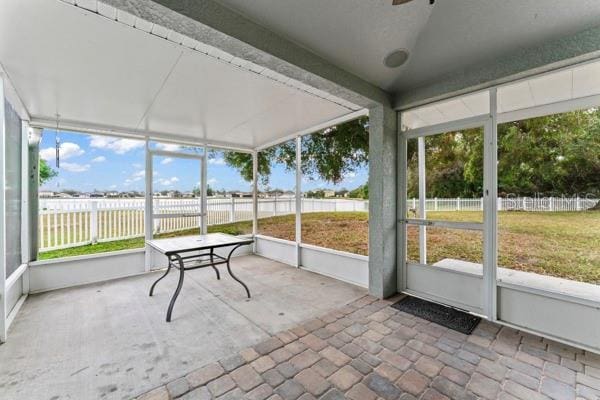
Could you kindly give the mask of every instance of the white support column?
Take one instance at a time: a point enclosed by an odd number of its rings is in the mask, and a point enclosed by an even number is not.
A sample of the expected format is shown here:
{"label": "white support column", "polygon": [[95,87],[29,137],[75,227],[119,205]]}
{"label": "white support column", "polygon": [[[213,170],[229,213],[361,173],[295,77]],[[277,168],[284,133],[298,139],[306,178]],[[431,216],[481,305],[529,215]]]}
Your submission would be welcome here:
{"label": "white support column", "polygon": [[[252,196],[253,202],[252,206],[253,210],[252,221],[252,234],[254,238],[257,234],[258,226],[258,172],[258,152],[254,151],[252,154],[253,171],[252,186]],[[253,252],[256,252],[256,238],[253,247]]]}
{"label": "white support column", "polygon": [[207,161],[208,155],[206,145],[203,148],[203,155],[201,163],[201,234],[207,234],[207,223],[208,219],[207,208],[207,165],[208,165]]}
{"label": "white support column", "polygon": [[[426,176],[425,153],[425,137],[418,137],[418,169],[419,191],[419,213],[418,217],[422,219],[426,219]],[[427,264],[426,230],[425,226],[419,225],[419,252],[420,264]]]}
{"label": "white support column", "polygon": [[301,223],[302,201],[301,184],[302,180],[301,161],[301,149],[302,139],[299,135],[296,139],[296,188],[295,192],[296,202],[295,234],[296,246],[296,266],[299,267],[301,266],[301,247],[300,249],[301,241]]}
{"label": "white support column", "polygon": [[483,273],[484,289],[484,311],[489,320],[494,321],[497,319],[497,284],[496,280],[497,266],[497,208],[498,204],[497,199],[497,89],[490,89],[490,118],[484,127],[484,196],[485,200],[484,211],[484,269]]}
{"label": "white support column", "polygon": [[[30,164],[29,155],[29,143],[30,129],[27,121],[22,121],[21,144],[21,220],[21,264],[28,264],[30,260],[31,246],[30,238],[31,222],[30,218],[29,183]],[[22,275],[22,292],[26,295],[29,293],[29,267]]]}
{"label": "white support column", "polygon": [[[153,185],[152,178],[153,174],[152,155],[150,152],[150,145],[149,140],[147,137],[145,147],[146,151],[145,152],[145,214],[144,218],[145,224],[145,240],[147,241],[152,239],[153,235],[153,203],[152,205],[153,197]],[[145,271],[150,271],[152,264],[152,255],[150,246],[146,246],[145,259]]]}
{"label": "white support column", "polygon": [[398,188],[397,195],[398,203],[397,216],[398,220],[397,227],[397,244],[398,251],[397,260],[398,272],[397,282],[398,293],[407,289],[406,274],[407,246],[407,226],[405,222],[407,215],[407,138],[400,132],[401,122],[401,113],[397,113],[398,123],[398,167],[397,171],[398,181]]}
{"label": "white support column", "polygon": [[5,115],[4,111],[5,107],[4,90],[4,83],[2,75],[0,75],[0,343],[5,342],[7,337],[7,328],[6,289],[6,235],[5,210],[6,199],[5,190]]}

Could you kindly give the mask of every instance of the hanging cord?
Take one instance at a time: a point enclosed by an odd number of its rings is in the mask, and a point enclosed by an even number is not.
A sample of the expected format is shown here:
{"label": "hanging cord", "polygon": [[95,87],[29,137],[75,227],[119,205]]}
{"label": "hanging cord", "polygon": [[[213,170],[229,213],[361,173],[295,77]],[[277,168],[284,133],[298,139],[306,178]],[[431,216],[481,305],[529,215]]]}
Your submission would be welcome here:
{"label": "hanging cord", "polygon": [[56,168],[60,170],[60,147],[59,126],[59,121],[60,115],[56,113],[56,123],[55,140],[55,144],[56,164]]}

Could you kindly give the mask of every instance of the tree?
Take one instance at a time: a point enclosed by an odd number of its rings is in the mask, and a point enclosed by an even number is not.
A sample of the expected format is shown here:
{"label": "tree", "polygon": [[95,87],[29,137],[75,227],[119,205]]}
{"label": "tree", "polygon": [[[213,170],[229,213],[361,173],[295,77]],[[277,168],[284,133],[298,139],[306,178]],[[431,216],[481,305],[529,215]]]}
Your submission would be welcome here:
{"label": "tree", "polygon": [[[596,197],[600,194],[600,109],[592,109],[576,111],[505,123],[498,126],[498,193],[502,196],[513,194],[517,196],[588,195]],[[483,129],[471,129],[425,137],[426,197],[480,197],[483,193]],[[411,139],[408,143],[408,197],[418,197],[418,164],[417,139]]]}
{"label": "tree", "polygon": [[[301,168],[303,175],[310,178],[318,178],[337,185],[347,173],[353,172],[368,163],[368,117],[363,117],[302,137],[301,152],[302,161]],[[282,144],[258,152],[258,169],[260,184],[268,185],[272,164],[283,164],[288,171],[296,171],[296,154],[295,141],[291,140]],[[247,153],[225,152],[223,156],[227,165],[237,169],[246,181],[252,181],[252,155]]]}
{"label": "tree", "polygon": [[362,185],[355,189],[349,192],[349,197],[351,198],[355,198],[368,200],[369,198],[369,193],[368,182],[363,185]]}
{"label": "tree", "polygon": [[49,166],[45,160],[40,158],[39,161],[39,184],[40,186],[47,182],[58,175],[58,172],[54,170]]}

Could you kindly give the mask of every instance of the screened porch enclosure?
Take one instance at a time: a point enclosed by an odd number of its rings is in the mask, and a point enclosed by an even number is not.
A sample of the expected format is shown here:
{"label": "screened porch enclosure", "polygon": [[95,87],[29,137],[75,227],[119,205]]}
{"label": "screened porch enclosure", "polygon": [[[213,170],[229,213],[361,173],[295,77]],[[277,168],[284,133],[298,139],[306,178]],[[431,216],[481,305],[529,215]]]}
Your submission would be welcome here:
{"label": "screened porch enclosure", "polygon": [[[14,397],[136,398],[157,391],[170,400],[190,394],[245,395],[259,388],[296,399],[303,390],[317,397],[338,394],[355,400],[370,391],[385,399],[382,383],[399,398],[405,392],[421,400],[435,396],[499,398],[519,395],[555,399],[600,396],[600,61],[595,51],[536,66],[514,61],[504,75],[478,73],[479,64],[456,66],[463,88],[427,53],[432,48],[429,30],[406,39],[408,22],[419,25],[454,12],[441,2],[411,2],[406,7],[376,4],[372,15],[363,2],[349,0],[369,21],[402,28],[411,63],[397,69],[378,64],[371,75],[358,73],[368,57],[353,54],[361,48],[351,43],[352,57],[329,58],[325,47],[307,45],[308,32],[283,32],[291,26],[272,22],[294,20],[273,2],[274,12],[258,17],[252,13],[270,1],[250,6],[233,0],[199,1],[200,9],[165,0],[3,0],[0,11],[0,352],[0,391]],[[153,240],[214,234],[229,234],[245,240],[232,259],[224,248],[211,248],[208,258],[224,259],[228,270],[171,275],[171,255],[147,244]],[[482,318],[479,326],[469,335],[389,307],[407,295]],[[336,14],[325,1],[322,15],[313,14],[315,32],[323,33],[322,18]],[[382,30],[357,27],[355,40]],[[240,370],[257,374],[256,385],[243,381]],[[164,312],[182,291],[171,320]],[[532,13],[552,7],[530,3],[525,8]],[[426,79],[425,64],[438,74]],[[369,50],[385,38],[370,38]],[[330,27],[337,42],[346,37]],[[448,377],[446,372],[464,367],[464,371]],[[532,378],[518,381],[519,373],[530,373]],[[150,286],[164,277],[151,297]],[[288,14],[302,4],[290,1]],[[499,7],[483,0],[476,6]]]}

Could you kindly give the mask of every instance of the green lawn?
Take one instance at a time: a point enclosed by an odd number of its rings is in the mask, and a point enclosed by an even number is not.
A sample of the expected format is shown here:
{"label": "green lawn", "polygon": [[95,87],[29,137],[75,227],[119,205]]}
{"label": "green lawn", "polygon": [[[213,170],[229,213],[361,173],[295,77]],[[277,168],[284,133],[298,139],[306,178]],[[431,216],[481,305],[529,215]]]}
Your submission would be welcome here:
{"label": "green lawn", "polygon": [[[499,212],[499,265],[505,267],[593,283],[600,284],[600,212],[539,213],[525,212]],[[302,237],[304,243],[360,254],[368,255],[368,214],[363,212],[322,212],[303,214]],[[482,232],[456,230],[429,227],[427,238],[428,264],[447,258],[452,258],[481,263],[483,255]],[[101,243],[41,253],[39,259],[47,259],[143,247],[143,238],[132,239]],[[293,215],[259,219],[259,233],[288,240],[294,240],[295,228]],[[481,221],[481,212],[428,212],[428,218],[461,221]],[[209,232],[224,232],[234,234],[251,233],[251,221],[209,227]],[[416,228],[409,228],[409,259],[414,260],[418,258],[418,234]],[[160,235],[166,237],[196,233],[196,229],[182,232]]]}

